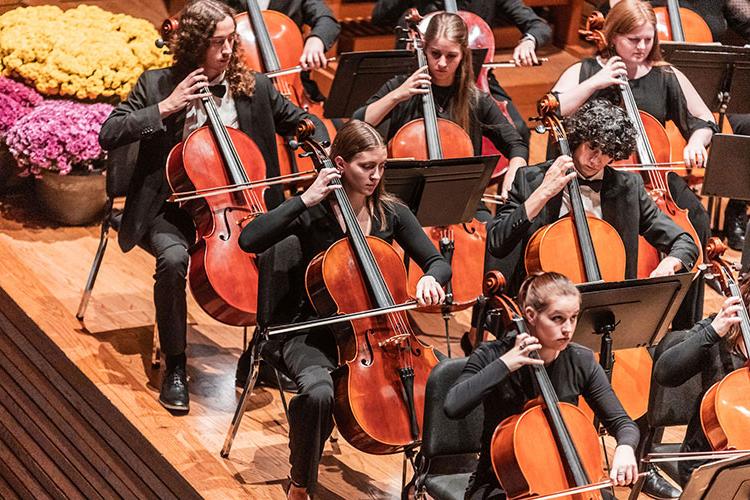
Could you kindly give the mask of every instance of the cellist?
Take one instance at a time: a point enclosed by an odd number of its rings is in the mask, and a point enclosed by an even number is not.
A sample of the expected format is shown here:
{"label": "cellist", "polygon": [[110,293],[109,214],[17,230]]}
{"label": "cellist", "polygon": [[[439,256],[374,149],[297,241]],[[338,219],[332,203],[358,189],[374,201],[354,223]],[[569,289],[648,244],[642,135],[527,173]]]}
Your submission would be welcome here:
{"label": "cellist", "polygon": [[[573,176],[578,176],[584,205],[587,213],[602,218],[615,228],[623,240],[626,255],[625,278],[635,278],[638,236],[642,235],[651,243],[667,255],[653,272],[652,276],[669,275],[684,269],[691,269],[698,254],[698,249],[687,234],[658,209],[645,191],[641,178],[636,174],[614,170],[609,165],[613,160],[625,158],[632,152],[635,142],[635,131],[625,112],[618,107],[604,100],[592,100],[563,121],[573,157],[562,156],[542,164],[527,167],[517,177],[511,190],[508,203],[500,207],[493,221],[488,224],[488,252],[501,259],[520,245],[522,254],[530,238],[537,229],[556,220],[570,211],[568,196],[563,190]],[[510,293],[517,291],[525,273],[523,263],[511,267],[516,272],[508,278]]]}
{"label": "cellist", "polygon": [[402,126],[414,119],[423,117],[421,95],[432,90],[439,118],[449,119],[462,127],[470,136],[475,155],[481,155],[482,136],[486,136],[510,162],[502,189],[509,188],[516,171],[527,163],[528,147],[516,130],[502,114],[490,96],[478,90],[475,86],[466,24],[457,14],[440,13],[431,20],[424,37],[427,66],[417,69],[413,74],[396,76],[387,82],[354,113],[354,117],[376,126],[387,122],[386,141],[390,140]]}
{"label": "cellist", "polygon": [[[493,471],[490,459],[490,443],[496,426],[507,417],[522,412],[526,402],[536,397],[531,371],[521,369],[526,365],[544,365],[560,401],[576,404],[580,396],[584,397],[616,440],[617,444],[609,475],[615,485],[626,485],[633,482],[637,474],[637,465],[634,450],[639,438],[639,429],[628,416],[611,387],[603,370],[590,350],[571,341],[580,309],[580,294],[575,285],[563,275],[551,272],[529,275],[519,290],[518,303],[526,321],[528,334],[510,334],[500,340],[484,343],[472,353],[463,371],[447,395],[443,409],[449,417],[458,418],[468,413],[479,404],[483,402],[485,414],[480,455],[476,471],[469,483],[465,498],[473,500],[504,500],[505,496]],[[541,359],[534,359],[529,355],[536,351]]]}
{"label": "cellist", "polygon": [[[267,178],[280,175],[273,132],[293,134],[299,121],[305,118],[315,119],[280,96],[268,79],[245,69],[234,51],[235,31],[232,9],[217,0],[197,0],[185,9],[171,47],[174,58],[174,66],[143,72],[128,98],[117,106],[102,126],[99,139],[102,147],[109,150],[140,140],[140,149],[133,177],[129,186],[118,242],[125,252],[140,244],[156,257],[154,300],[159,336],[166,367],[158,401],[169,410],[185,412],[190,408],[186,371],[186,335],[187,325],[186,276],[189,257],[188,248],[195,241],[195,228],[189,215],[175,204],[166,201],[170,191],[165,175],[165,163],[171,148],[205,123],[207,118],[199,93],[205,87],[211,88],[222,122],[246,132],[256,143],[265,159]],[[282,191],[269,189],[266,204],[277,206],[282,200]],[[320,140],[328,139],[324,127],[319,126]]]}
{"label": "cellist", "polygon": [[[560,102],[560,111],[564,117],[573,112],[589,99],[601,97],[620,103],[618,86],[622,83],[620,78],[626,76],[633,93],[638,109],[649,113],[663,125],[668,120],[673,120],[687,142],[682,159],[687,167],[703,167],[707,157],[706,149],[718,128],[710,111],[688,79],[677,69],[662,61],[653,8],[647,3],[636,0],[623,0],[614,6],[607,17],[603,31],[614,55],[606,60],[599,58],[587,58],[567,69],[552,88]],[[708,214],[697,197],[682,178],[676,175],[670,175],[668,181],[671,196],[678,206],[688,210],[688,217],[704,248],[710,235],[710,222]],[[703,288],[698,279],[675,319],[679,328],[687,328],[702,317]]]}
{"label": "cellist", "polygon": [[[469,0],[458,2],[459,10],[470,12],[479,16],[491,26],[501,19],[509,20],[522,34],[513,51],[512,58],[518,66],[531,66],[538,61],[536,51],[550,42],[552,38],[552,30],[550,25],[521,0],[501,0],[497,1]],[[422,16],[437,11],[445,10],[445,2],[441,0],[378,0],[373,8],[372,23],[381,26],[403,25],[403,15],[411,7],[415,7]],[[506,101],[508,110],[514,124],[526,143],[529,142],[530,132],[524,118],[520,114],[507,92],[500,84],[493,70],[489,69],[488,75],[490,94],[499,101]],[[397,42],[397,47],[401,48],[401,43]]]}
{"label": "cellist", "polygon": [[[397,241],[424,272],[416,287],[416,300],[423,305],[440,304],[446,298],[442,287],[451,277],[451,268],[427,237],[413,213],[395,197],[387,192],[382,181],[386,157],[386,148],[382,138],[373,127],[359,120],[351,120],[339,129],[330,150],[330,156],[337,168],[321,170],[313,184],[302,194],[289,199],[276,208],[257,217],[244,228],[240,238],[240,245],[247,252],[260,253],[290,235],[296,235],[300,243],[305,264],[344,236],[344,223],[339,206],[329,195],[336,189],[344,189],[365,235],[376,236],[390,242]],[[318,467],[324,445],[333,428],[334,385],[330,372],[338,366],[336,342],[329,329],[307,331],[285,338],[279,352],[289,375],[297,384],[300,392],[290,401],[289,410],[291,471],[288,498],[303,499],[313,492],[317,481]],[[297,323],[316,317],[310,298],[306,295],[299,304],[294,304]],[[306,285],[301,280],[291,285],[303,289]],[[330,184],[333,179],[341,179],[341,185]]]}
{"label": "cellist", "polygon": [[[689,402],[693,409],[680,450],[682,452],[710,452],[712,449],[701,426],[701,402],[706,391],[714,384],[733,371],[746,365],[748,361],[748,354],[739,325],[741,318],[739,314],[742,306],[738,297],[729,297],[723,303],[718,313],[713,314],[697,323],[688,331],[671,331],[661,340],[669,346],[658,358],[654,366],[653,374],[657,382],[665,386],[674,387],[681,385],[698,373],[702,374],[701,381],[702,389],[694,401]],[[686,483],[694,469],[703,463],[701,461],[678,461],[678,468],[682,486]],[[742,298],[746,305],[750,303],[750,280],[746,279],[740,287]]]}

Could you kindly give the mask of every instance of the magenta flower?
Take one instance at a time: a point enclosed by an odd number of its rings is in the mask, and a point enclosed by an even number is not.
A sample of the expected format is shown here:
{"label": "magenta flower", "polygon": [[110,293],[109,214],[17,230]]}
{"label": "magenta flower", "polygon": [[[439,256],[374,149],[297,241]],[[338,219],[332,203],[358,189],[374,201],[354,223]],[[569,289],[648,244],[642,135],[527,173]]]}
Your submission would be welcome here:
{"label": "magenta flower", "polygon": [[6,137],[6,144],[20,166],[33,175],[40,175],[42,169],[57,171],[63,176],[74,170],[79,171],[91,170],[104,159],[105,154],[98,144],[98,135],[102,124],[112,110],[112,106],[105,104],[82,104],[65,100],[50,100],[42,103],[25,116],[16,121],[8,131]]}
{"label": "magenta flower", "polygon": [[30,109],[40,104],[43,100],[42,96],[32,88],[8,78],[4,77],[0,77],[0,96],[5,96],[13,100],[24,107]]}

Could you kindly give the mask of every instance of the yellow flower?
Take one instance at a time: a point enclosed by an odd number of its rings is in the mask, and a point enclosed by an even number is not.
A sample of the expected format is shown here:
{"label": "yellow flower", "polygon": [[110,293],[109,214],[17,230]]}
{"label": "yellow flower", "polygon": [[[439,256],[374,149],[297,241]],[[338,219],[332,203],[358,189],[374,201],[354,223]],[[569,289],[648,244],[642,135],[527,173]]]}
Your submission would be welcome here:
{"label": "yellow flower", "polygon": [[53,4],[35,7],[20,7],[0,15],[0,74],[25,80],[46,95],[74,96],[80,99],[95,99],[116,95],[121,99],[125,99],[141,73],[146,69],[164,67],[170,63],[170,57],[155,46],[153,41],[159,36],[156,30],[148,21],[121,14],[113,14],[95,6],[84,5],[65,11]]}

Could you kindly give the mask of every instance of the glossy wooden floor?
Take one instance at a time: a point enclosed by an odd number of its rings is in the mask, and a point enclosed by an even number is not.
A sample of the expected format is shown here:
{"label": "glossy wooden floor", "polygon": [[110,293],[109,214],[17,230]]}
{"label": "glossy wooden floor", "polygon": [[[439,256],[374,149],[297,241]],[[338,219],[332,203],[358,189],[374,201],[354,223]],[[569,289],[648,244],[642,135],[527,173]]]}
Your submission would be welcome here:
{"label": "glossy wooden floor", "polygon": [[[30,195],[0,196],[0,287],[6,290],[44,331],[150,441],[206,498],[282,498],[288,470],[287,425],[277,391],[256,390],[228,461],[218,455],[240,393],[233,385],[236,362],[242,349],[242,329],[223,326],[205,315],[190,298],[188,342],[191,408],[189,416],[173,417],[156,402],[160,374],[150,368],[150,353],[153,331],[152,279],[153,258],[138,249],[124,255],[114,240],[110,242],[83,326],[74,317],[97,245],[99,226],[75,228],[53,226],[37,213]],[[336,446],[327,445],[320,471],[319,499],[397,498],[400,494],[402,456],[367,456],[340,440]],[[568,54],[559,52],[545,70],[547,77],[516,74],[518,78],[533,78],[523,86],[551,81],[575,59]],[[507,85],[525,117],[533,115],[533,103],[546,88],[516,94],[516,84]],[[420,323],[424,330],[433,333],[425,339],[444,350],[442,323],[438,316],[422,317]],[[450,322],[453,353],[460,353],[458,340],[468,324],[469,314],[463,311]],[[532,162],[541,160],[545,136],[532,135]],[[706,313],[718,309],[716,294],[708,290]],[[666,440],[680,441],[682,429],[668,430]],[[623,489],[617,495],[625,499],[628,491]]]}

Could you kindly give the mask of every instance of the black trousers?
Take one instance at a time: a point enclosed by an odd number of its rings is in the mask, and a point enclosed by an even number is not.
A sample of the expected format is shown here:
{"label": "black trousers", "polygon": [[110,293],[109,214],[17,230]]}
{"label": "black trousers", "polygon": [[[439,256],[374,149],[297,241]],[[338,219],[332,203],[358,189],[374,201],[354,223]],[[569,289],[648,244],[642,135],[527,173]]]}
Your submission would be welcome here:
{"label": "black trousers", "polygon": [[331,434],[334,425],[333,416],[334,388],[331,373],[337,365],[337,351],[333,335],[327,331],[316,331],[292,337],[286,340],[282,347],[283,360],[287,373],[298,385],[298,393],[289,403],[289,441],[291,470],[290,475],[294,484],[305,487],[311,492],[317,483],[318,469],[325,443]]}
{"label": "black trousers", "polygon": [[168,204],[151,223],[147,232],[139,245],[156,257],[154,280],[154,301],[161,349],[165,356],[176,356],[185,354],[186,346],[187,314],[186,286],[189,259],[188,248],[195,238],[195,229],[191,219],[187,213],[173,205]]}

